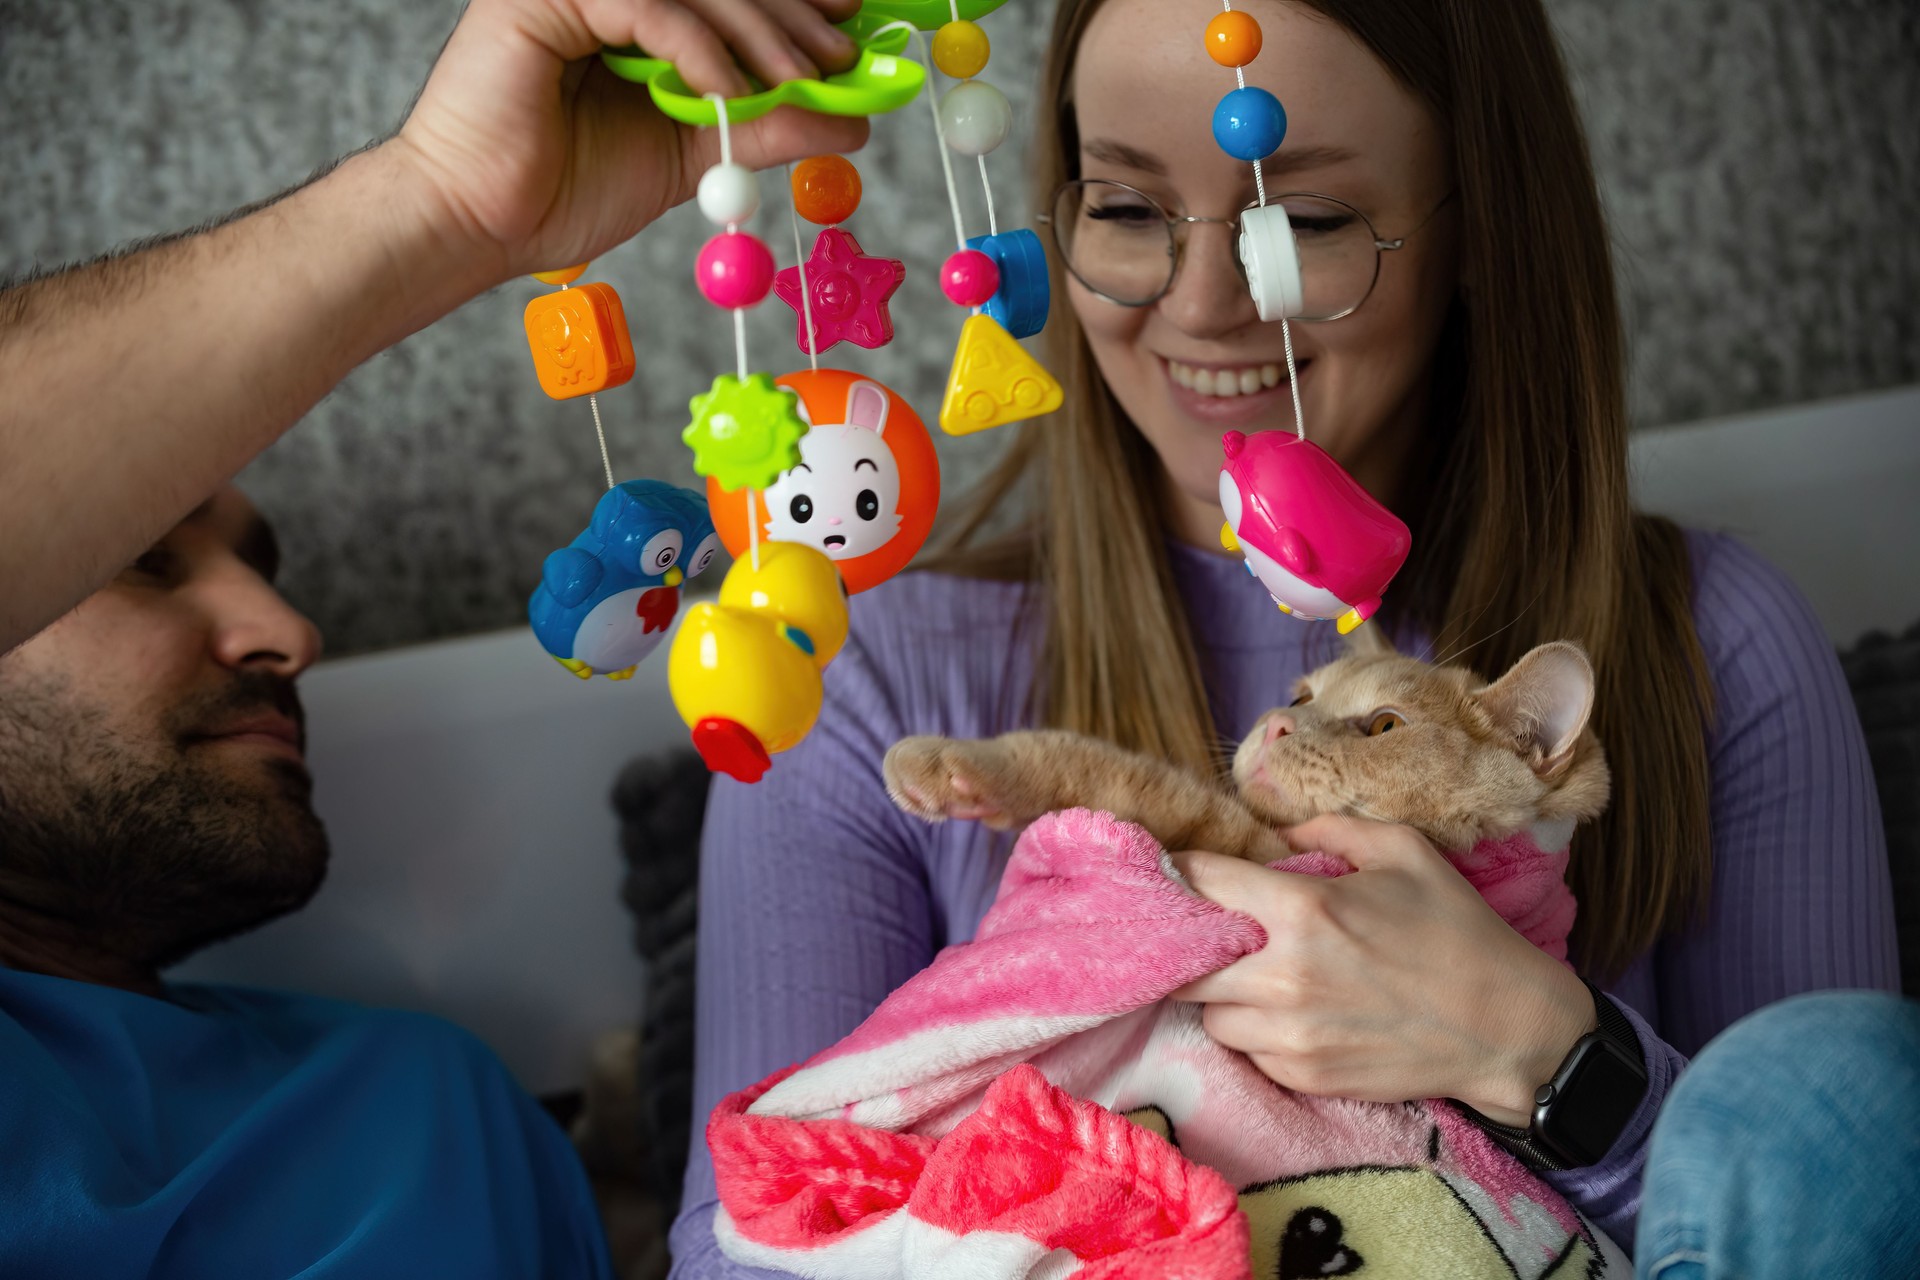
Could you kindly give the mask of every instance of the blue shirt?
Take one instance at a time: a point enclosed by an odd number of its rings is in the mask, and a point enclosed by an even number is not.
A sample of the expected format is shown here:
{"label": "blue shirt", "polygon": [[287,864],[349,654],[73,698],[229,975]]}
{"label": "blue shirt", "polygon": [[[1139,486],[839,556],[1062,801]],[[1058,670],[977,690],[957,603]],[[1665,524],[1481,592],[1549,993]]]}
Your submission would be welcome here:
{"label": "blue shirt", "polygon": [[206,1278],[353,1277],[613,1277],[585,1172],[558,1127],[475,1038],[437,1019],[288,994],[215,986],[176,985],[165,1000],[85,983],[0,969],[0,1277]]}

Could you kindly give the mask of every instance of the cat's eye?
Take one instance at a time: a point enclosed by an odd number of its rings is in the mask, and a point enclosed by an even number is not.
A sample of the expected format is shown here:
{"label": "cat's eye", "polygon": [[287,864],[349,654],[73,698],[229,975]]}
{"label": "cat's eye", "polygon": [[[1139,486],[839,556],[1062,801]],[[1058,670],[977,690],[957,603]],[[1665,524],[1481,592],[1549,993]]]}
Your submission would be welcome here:
{"label": "cat's eye", "polygon": [[1304,705],[1312,701],[1313,695],[1311,690],[1307,689],[1302,691],[1289,705],[1291,707],[1296,707]]}
{"label": "cat's eye", "polygon": [[795,523],[807,523],[813,515],[813,505],[808,495],[802,494],[794,497],[790,504],[790,514]]}
{"label": "cat's eye", "polygon": [[1366,732],[1369,737],[1379,736],[1393,729],[1404,726],[1406,722],[1403,716],[1392,710],[1383,710],[1376,713],[1369,723]]}

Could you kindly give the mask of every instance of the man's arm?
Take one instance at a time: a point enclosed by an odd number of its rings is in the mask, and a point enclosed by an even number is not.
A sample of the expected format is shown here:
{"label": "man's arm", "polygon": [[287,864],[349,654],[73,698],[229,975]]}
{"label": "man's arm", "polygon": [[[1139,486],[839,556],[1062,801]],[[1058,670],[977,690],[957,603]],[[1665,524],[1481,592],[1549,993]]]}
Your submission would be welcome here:
{"label": "man's arm", "polygon": [[[32,281],[0,295],[0,654],[26,639],[92,592],[264,449],[360,362],[513,275],[583,262],[628,238],[691,193],[718,150],[715,134],[675,125],[653,109],[643,88],[615,79],[592,60],[600,45],[636,43],[675,61],[696,87],[743,92],[742,67],[766,82],[807,75],[851,61],[852,46],[826,22],[853,12],[857,0],[805,0],[762,7],[739,0],[472,0],[400,133],[281,200],[212,229]],[[734,131],[738,161],[757,167],[863,143],[866,123],[783,110]]]}

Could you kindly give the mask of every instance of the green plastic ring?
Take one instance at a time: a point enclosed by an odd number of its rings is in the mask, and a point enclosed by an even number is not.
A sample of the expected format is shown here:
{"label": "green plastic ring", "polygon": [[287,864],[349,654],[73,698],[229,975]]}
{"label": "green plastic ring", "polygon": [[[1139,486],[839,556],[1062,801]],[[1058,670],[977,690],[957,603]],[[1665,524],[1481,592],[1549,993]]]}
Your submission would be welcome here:
{"label": "green plastic ring", "polygon": [[[870,0],[856,17],[838,26],[860,44],[859,58],[851,69],[822,78],[797,79],[725,101],[730,125],[752,121],[785,104],[821,113],[848,116],[870,116],[892,111],[912,101],[925,83],[926,71],[918,62],[904,56],[910,33],[897,26],[875,38],[871,33],[900,19],[875,11],[879,9],[924,7],[933,0],[891,0],[879,5]],[[720,117],[714,102],[693,92],[670,62],[649,56],[635,47],[602,50],[602,62],[622,78],[646,85],[658,110],[676,121],[693,126],[716,126]],[[960,7],[990,9],[1004,0],[969,0]],[[940,0],[940,11],[947,12],[946,0]]]}

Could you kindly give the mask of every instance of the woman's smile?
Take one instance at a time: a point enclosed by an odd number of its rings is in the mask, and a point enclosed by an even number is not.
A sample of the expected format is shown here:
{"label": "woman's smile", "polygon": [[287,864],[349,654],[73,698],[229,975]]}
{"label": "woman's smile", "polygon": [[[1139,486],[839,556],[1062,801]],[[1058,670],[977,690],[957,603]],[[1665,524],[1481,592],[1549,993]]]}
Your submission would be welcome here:
{"label": "woman's smile", "polygon": [[[1217,429],[1256,430],[1291,425],[1290,389],[1284,362],[1190,362],[1162,356],[1168,392],[1177,410],[1187,417]],[[1304,387],[1308,361],[1296,361],[1296,370]]]}

